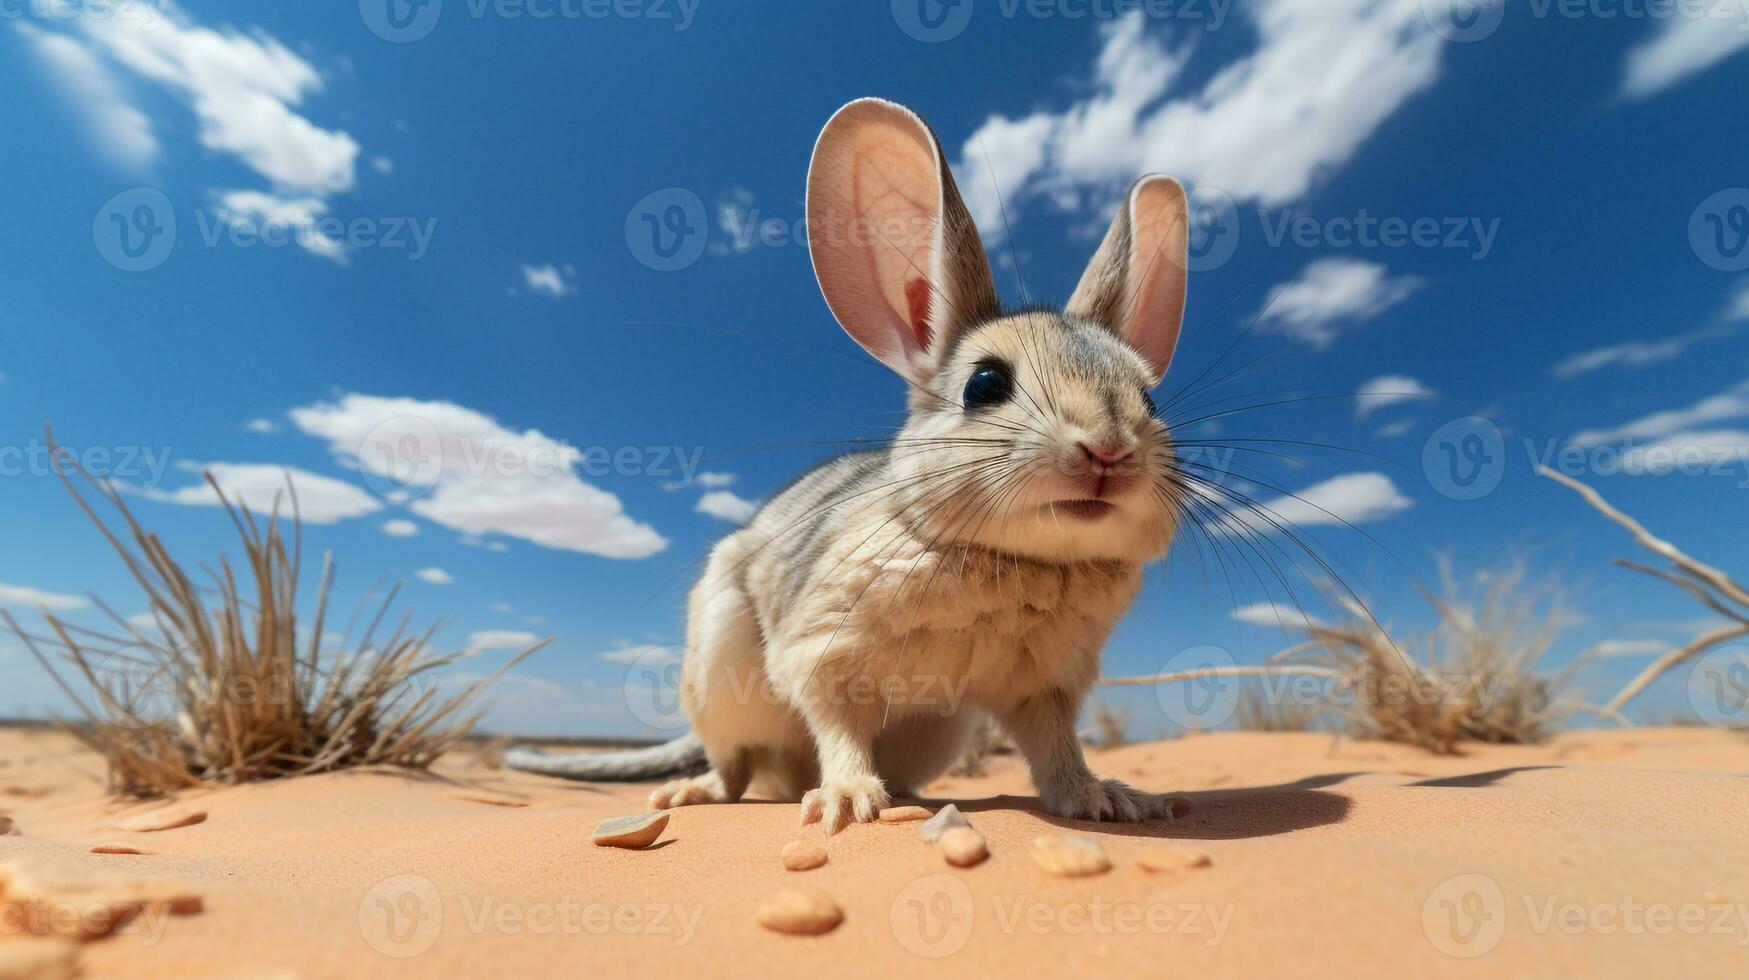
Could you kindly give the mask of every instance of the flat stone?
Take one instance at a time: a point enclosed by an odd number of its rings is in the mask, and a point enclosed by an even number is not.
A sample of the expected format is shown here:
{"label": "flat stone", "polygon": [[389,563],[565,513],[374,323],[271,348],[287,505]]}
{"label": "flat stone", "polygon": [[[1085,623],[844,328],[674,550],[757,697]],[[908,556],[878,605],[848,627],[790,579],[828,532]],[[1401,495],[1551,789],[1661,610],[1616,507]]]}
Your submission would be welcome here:
{"label": "flat stone", "polygon": [[595,845],[635,849],[646,848],[658,839],[668,823],[671,814],[667,811],[656,811],[650,813],[613,818],[603,821],[596,826],[592,838]]}
{"label": "flat stone", "polygon": [[843,920],[843,912],[831,896],[816,889],[784,889],[761,900],[756,911],[756,918],[760,925],[773,931],[793,935],[821,935],[837,927]]}
{"label": "flat stone", "polygon": [[1075,877],[1102,874],[1110,870],[1111,862],[1103,847],[1094,840],[1076,835],[1057,836],[1045,835],[1035,840],[1031,856],[1036,867],[1045,873],[1062,876]]}
{"label": "flat stone", "polygon": [[884,823],[898,823],[927,820],[931,817],[931,811],[924,807],[911,805],[883,808],[879,814],[879,820]]}
{"label": "flat stone", "polygon": [[950,803],[937,812],[920,826],[919,835],[924,841],[933,843],[937,841],[947,829],[958,827],[970,827],[969,822],[954,804]]}
{"label": "flat stone", "polygon": [[199,824],[207,819],[207,813],[203,810],[171,806],[145,812],[119,821],[115,825],[117,829],[134,832],[157,832]]}
{"label": "flat stone", "polygon": [[1210,856],[1205,852],[1189,848],[1177,847],[1156,847],[1142,850],[1137,855],[1137,862],[1144,869],[1151,872],[1164,873],[1179,872],[1209,866],[1212,862]]}
{"label": "flat stone", "polygon": [[829,855],[825,848],[813,841],[790,841],[782,848],[781,859],[784,867],[791,871],[803,871],[815,869],[828,863]]}
{"label": "flat stone", "polygon": [[155,852],[124,842],[105,842],[94,846],[89,850],[95,854],[122,855],[151,855]]}

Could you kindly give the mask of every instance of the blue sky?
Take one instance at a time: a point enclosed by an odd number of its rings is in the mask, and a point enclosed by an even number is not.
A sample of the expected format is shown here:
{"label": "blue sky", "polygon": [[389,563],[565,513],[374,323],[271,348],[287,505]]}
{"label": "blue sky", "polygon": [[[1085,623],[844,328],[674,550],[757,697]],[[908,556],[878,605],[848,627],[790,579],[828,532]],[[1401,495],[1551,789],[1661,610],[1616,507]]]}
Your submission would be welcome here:
{"label": "blue sky", "polygon": [[[492,725],[530,732],[644,733],[652,716],[637,686],[680,636],[683,594],[709,544],[838,440],[883,436],[900,421],[902,386],[838,330],[814,285],[800,220],[807,158],[820,125],[843,101],[876,94],[912,105],[936,127],[983,229],[1006,299],[1062,302],[1123,189],[1140,172],[1166,170],[1192,186],[1201,221],[1183,340],[1162,403],[1200,376],[1226,380],[1179,403],[1213,412],[1282,401],[1212,420],[1203,438],[1289,440],[1277,458],[1239,453],[1238,485],[1268,500],[1279,485],[1350,519],[1350,528],[1300,506],[1310,538],[1385,622],[1426,625],[1417,582],[1436,582],[1440,553],[1465,574],[1519,558],[1568,584],[1572,620],[1550,661],[1608,642],[1583,684],[1604,694],[1709,617],[1677,592],[1607,564],[1632,542],[1531,467],[1548,457],[1704,560],[1745,569],[1749,475],[1749,134],[1749,10],[1617,4],[1445,7],[1440,0],[1158,3],[1118,17],[1109,3],[785,4],[443,0],[413,7],[185,3],[20,3],[4,7],[6,173],[0,381],[0,600],[17,615],[46,602],[77,622],[96,622],[87,592],[135,614],[145,605],[35,454],[45,421],[94,468],[112,471],[141,518],[190,562],[235,550],[228,524],[198,484],[202,466],[259,505],[290,469],[306,508],[306,545],[336,553],[343,610],[383,577],[406,581],[405,596],[483,674],[528,635],[557,637],[498,693]],[[1106,650],[1107,674],[1150,673],[1202,644],[1254,663],[1289,641],[1272,617],[1234,611],[1290,597],[1185,539]],[[62,704],[15,641],[0,641],[0,715],[56,711]],[[1478,444],[1499,486],[1473,500],[1438,461]],[[385,474],[379,446],[442,446],[444,468]],[[1144,733],[1166,725],[1151,691],[1115,693]],[[1686,705],[1679,677],[1635,705],[1645,716]],[[1303,577],[1288,577],[1312,613],[1326,615]]]}

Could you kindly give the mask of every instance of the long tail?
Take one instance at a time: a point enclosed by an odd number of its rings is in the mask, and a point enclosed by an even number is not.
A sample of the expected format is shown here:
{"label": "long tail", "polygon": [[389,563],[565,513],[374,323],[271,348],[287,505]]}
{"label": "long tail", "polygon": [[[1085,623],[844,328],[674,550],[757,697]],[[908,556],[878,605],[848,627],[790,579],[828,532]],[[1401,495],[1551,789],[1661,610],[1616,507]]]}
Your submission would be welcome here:
{"label": "long tail", "polygon": [[691,732],[665,744],[627,751],[596,753],[550,754],[522,747],[512,748],[505,753],[504,762],[509,768],[579,780],[598,781],[637,781],[704,771],[708,766],[705,750],[697,737]]}

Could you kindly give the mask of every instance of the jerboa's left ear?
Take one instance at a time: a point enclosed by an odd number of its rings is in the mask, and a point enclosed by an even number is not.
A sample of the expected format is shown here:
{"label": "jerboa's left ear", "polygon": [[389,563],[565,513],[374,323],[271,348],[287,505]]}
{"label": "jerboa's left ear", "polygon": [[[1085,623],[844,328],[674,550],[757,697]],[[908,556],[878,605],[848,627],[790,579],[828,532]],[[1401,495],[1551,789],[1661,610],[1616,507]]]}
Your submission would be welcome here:
{"label": "jerboa's left ear", "polygon": [[1180,184],[1169,176],[1155,174],[1143,178],[1134,185],[1065,308],[1067,314],[1099,323],[1117,334],[1147,361],[1156,385],[1165,374],[1178,341],[1186,295],[1188,233],[1186,195]]}

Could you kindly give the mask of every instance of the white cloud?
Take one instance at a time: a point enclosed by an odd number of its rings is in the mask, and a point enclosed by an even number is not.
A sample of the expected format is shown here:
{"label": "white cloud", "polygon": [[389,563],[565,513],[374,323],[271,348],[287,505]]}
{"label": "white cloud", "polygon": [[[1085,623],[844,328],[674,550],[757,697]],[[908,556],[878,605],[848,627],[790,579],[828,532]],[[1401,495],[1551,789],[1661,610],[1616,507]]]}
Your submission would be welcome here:
{"label": "white cloud", "polygon": [[730,491],[718,490],[703,494],[695,506],[695,511],[726,521],[743,525],[756,514],[759,508],[758,504],[740,497]]}
{"label": "white cloud", "polygon": [[1745,281],[1740,288],[1724,315],[1723,320],[1730,321],[1749,320],[1749,281]]}
{"label": "white cloud", "polygon": [[31,44],[51,80],[78,114],[93,144],[112,164],[127,172],[140,173],[159,159],[160,147],[148,117],[131,103],[112,71],[83,42],[66,35],[44,31],[19,21],[14,25]]}
{"label": "white cloud", "polygon": [[1348,258],[1332,257],[1315,260],[1306,266],[1297,279],[1274,288],[1258,318],[1258,326],[1294,337],[1320,349],[1330,346],[1338,336],[1337,324],[1367,320],[1398,304],[1423,285],[1423,280],[1413,276],[1389,277],[1383,265]]}
{"label": "white cloud", "polygon": [[1323,622],[1298,608],[1267,601],[1247,605],[1234,610],[1230,615],[1233,620],[1252,625],[1293,629],[1303,629],[1309,626],[1322,626]]}
{"label": "white cloud", "polygon": [[453,584],[454,578],[446,571],[439,567],[433,566],[418,570],[414,573],[417,578],[430,584],[441,585]]}
{"label": "white cloud", "polygon": [[31,587],[0,583],[0,605],[23,606],[33,608],[44,608],[56,612],[72,611],[88,607],[91,603],[86,597],[55,593]]}
{"label": "white cloud", "polygon": [[292,422],[303,432],[326,439],[336,456],[382,478],[406,474],[403,460],[383,447],[417,446],[417,484],[407,488],[418,495],[407,505],[418,516],[468,535],[499,534],[551,548],[618,558],[643,558],[663,550],[668,542],[652,528],[625,515],[619,497],[584,482],[576,475],[583,458],[578,449],[535,430],[511,431],[483,413],[449,402],[345,394],[334,403],[319,403],[291,411]]}
{"label": "white cloud", "polygon": [[1649,442],[1633,444],[1622,451],[1620,465],[1623,472],[1629,475],[1660,475],[1706,469],[1714,465],[1739,465],[1749,461],[1749,431],[1734,429],[1680,431]]}
{"label": "white cloud", "polygon": [[700,486],[709,489],[722,488],[733,484],[736,478],[734,474],[719,472],[704,471],[697,474],[694,481]]}
{"label": "white cloud", "polygon": [[601,654],[600,659],[612,663],[625,664],[642,663],[648,665],[654,665],[675,662],[681,658],[681,650],[675,647],[651,644],[619,647]]}
{"label": "white cloud", "polygon": [[246,35],[229,28],[219,31],[197,26],[189,16],[167,0],[162,0],[164,17],[155,20],[89,14],[76,20],[85,35],[119,64],[185,98],[199,121],[199,140],[206,148],[232,155],[278,189],[322,197],[352,188],[358,145],[346,132],[324,130],[293,110],[308,94],[322,90],[322,77],[314,67],[258,27]]}
{"label": "white cloud", "polygon": [[419,527],[416,522],[401,518],[395,518],[384,522],[381,526],[382,533],[392,537],[413,537],[419,533]]}
{"label": "white cloud", "polygon": [[1288,528],[1377,522],[1398,514],[1412,506],[1412,501],[1402,494],[1387,475],[1375,472],[1344,474],[1321,482],[1290,496],[1282,496],[1261,504],[1245,519],[1260,530],[1273,530],[1277,524]]}
{"label": "white cloud", "polygon": [[254,418],[245,423],[244,427],[246,431],[258,434],[271,434],[278,431],[278,426],[270,420],[265,418]]}
{"label": "white cloud", "polygon": [[376,156],[371,160],[371,164],[374,170],[379,173],[385,175],[393,173],[395,168],[392,160],[385,156]]}
{"label": "white cloud", "polygon": [[316,223],[328,213],[328,205],[317,197],[283,198],[270,193],[250,190],[227,191],[217,196],[219,218],[237,230],[253,237],[264,237],[276,234],[288,234],[299,246],[312,253],[344,265],[348,260],[344,243],[323,233]]}
{"label": "white cloud", "polygon": [[[1569,378],[1612,366],[1638,368],[1675,359],[1696,343],[1706,340],[1729,336],[1733,331],[1727,327],[1714,327],[1676,336],[1659,341],[1633,341],[1577,353],[1559,362],[1552,370],[1554,377]],[[1743,316],[1749,316],[1749,290],[1740,300],[1744,307]]]}
{"label": "white cloud", "polygon": [[1376,430],[1375,435],[1380,438],[1398,438],[1412,431],[1416,423],[1413,418],[1405,418],[1390,423]]}
{"label": "white cloud", "polygon": [[509,602],[498,601],[492,603],[488,606],[489,610],[496,613],[507,613],[511,612],[513,607]]}
{"label": "white cloud", "polygon": [[1317,179],[1347,161],[1384,120],[1437,79],[1444,42],[1428,27],[1420,0],[1261,0],[1244,8],[1260,38],[1257,49],[1215,71],[1199,92],[1171,93],[1192,50],[1190,41],[1173,50],[1147,32],[1148,17],[1131,16],[1106,24],[1089,95],[1060,112],[1037,112],[1018,120],[992,115],[962,147],[957,172],[970,209],[987,236],[1000,235],[997,186],[1013,220],[1027,197],[1038,194],[1069,210],[1083,207],[1090,193],[1103,211],[1139,175],[1159,170],[1201,187],[1218,187],[1234,198],[1275,205],[1301,198]]}
{"label": "white cloud", "polygon": [[521,270],[525,287],[531,292],[557,299],[575,292],[572,267],[567,265],[563,271],[551,263],[538,266],[522,265]]}
{"label": "white cloud", "polygon": [[[188,471],[210,473],[233,504],[242,504],[261,516],[271,512],[277,500],[281,516],[289,517],[293,510],[288,485],[295,490],[298,512],[304,523],[327,524],[376,512],[383,506],[366,492],[346,482],[293,467],[268,464],[240,463],[189,463],[178,467]],[[159,502],[196,506],[218,506],[221,502],[218,493],[204,480],[172,491],[153,488],[137,489],[140,495]]]}
{"label": "white cloud", "polygon": [[1738,3],[1706,4],[1703,11],[1686,10],[1662,19],[1652,37],[1629,50],[1624,62],[1621,95],[1629,99],[1643,99],[1653,96],[1714,65],[1749,45],[1749,24],[1744,23],[1745,10]]}
{"label": "white cloud", "polygon": [[1437,393],[1415,378],[1402,375],[1384,375],[1366,382],[1358,388],[1356,398],[1356,418],[1363,419],[1378,409],[1394,404],[1431,398]]}
{"label": "white cloud", "polygon": [[1654,640],[1606,640],[1595,645],[1592,649],[1595,656],[1606,658],[1649,656],[1662,653],[1670,649],[1670,644]]}
{"label": "white cloud", "polygon": [[539,642],[541,637],[533,632],[514,630],[485,630],[469,633],[467,652],[472,655],[483,652],[504,651],[520,652]]}
{"label": "white cloud", "polygon": [[1691,433],[1698,426],[1725,420],[1749,417],[1749,381],[1745,381],[1724,392],[1703,399],[1685,408],[1657,412],[1613,428],[1589,429],[1574,434],[1569,441],[1572,445],[1583,448],[1632,441],[1650,441],[1663,440],[1687,432]]}

